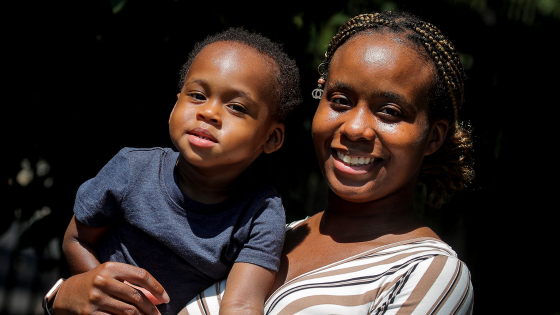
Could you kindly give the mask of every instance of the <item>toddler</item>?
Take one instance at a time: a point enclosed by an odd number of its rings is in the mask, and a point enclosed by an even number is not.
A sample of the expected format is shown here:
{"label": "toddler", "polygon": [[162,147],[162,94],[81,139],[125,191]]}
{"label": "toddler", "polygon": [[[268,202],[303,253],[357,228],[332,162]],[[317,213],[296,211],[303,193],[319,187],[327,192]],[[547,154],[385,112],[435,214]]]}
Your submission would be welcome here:
{"label": "toddler", "polygon": [[196,43],[181,71],[180,92],[169,119],[169,133],[175,148],[123,149],[103,167],[97,176],[84,183],[78,191],[74,208],[74,215],[65,234],[63,247],[71,272],[75,274],[85,272],[104,262],[115,261],[130,264],[145,269],[164,287],[170,298],[169,303],[162,303],[143,289],[162,314],[176,314],[197,294],[218,280],[228,277],[228,292],[222,300],[222,312],[235,311],[245,314],[262,312],[265,297],[272,284],[277,269],[284,238],[285,215],[280,196],[272,188],[257,181],[245,170],[262,153],[272,153],[282,146],[284,139],[284,119],[300,103],[299,74],[296,64],[282,50],[281,46],[260,35],[236,27]]}

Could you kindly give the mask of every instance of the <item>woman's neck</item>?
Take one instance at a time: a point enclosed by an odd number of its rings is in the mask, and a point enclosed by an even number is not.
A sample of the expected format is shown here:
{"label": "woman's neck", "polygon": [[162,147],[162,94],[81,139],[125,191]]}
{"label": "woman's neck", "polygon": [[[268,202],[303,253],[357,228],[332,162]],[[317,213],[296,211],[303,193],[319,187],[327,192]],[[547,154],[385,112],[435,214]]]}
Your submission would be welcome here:
{"label": "woman's neck", "polygon": [[327,206],[321,218],[319,230],[324,234],[329,235],[337,242],[356,242],[373,240],[381,236],[405,234],[415,230],[423,226],[414,213],[414,207],[413,194],[405,194],[391,196],[378,200],[362,203],[355,203],[344,200],[329,190],[328,202]]}

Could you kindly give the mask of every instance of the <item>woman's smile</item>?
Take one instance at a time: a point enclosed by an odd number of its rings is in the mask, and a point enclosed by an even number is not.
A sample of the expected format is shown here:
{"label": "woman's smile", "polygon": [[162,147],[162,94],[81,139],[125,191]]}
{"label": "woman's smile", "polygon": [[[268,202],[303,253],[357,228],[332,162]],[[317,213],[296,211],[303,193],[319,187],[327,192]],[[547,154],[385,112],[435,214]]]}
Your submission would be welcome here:
{"label": "woman's smile", "polygon": [[357,156],[347,155],[338,150],[333,149],[332,154],[334,166],[337,170],[342,172],[355,175],[366,174],[374,169],[375,167],[382,159],[372,157],[368,156]]}

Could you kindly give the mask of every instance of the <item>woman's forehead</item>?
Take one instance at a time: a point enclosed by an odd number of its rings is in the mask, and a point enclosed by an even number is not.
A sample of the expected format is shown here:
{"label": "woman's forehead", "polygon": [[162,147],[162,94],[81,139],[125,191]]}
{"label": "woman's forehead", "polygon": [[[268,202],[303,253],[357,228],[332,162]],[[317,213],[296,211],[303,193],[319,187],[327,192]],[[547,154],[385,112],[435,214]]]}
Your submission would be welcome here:
{"label": "woman's forehead", "polygon": [[365,66],[369,65],[373,66],[388,62],[394,63],[399,58],[406,56],[410,59],[418,59],[420,62],[419,66],[425,66],[428,62],[424,53],[419,50],[417,45],[402,35],[388,32],[373,33],[369,32],[365,32],[357,35],[350,39],[338,49],[333,58],[339,53],[345,52],[346,54],[350,53],[361,59]]}
{"label": "woman's forehead", "polygon": [[408,41],[404,41],[400,38],[384,34],[379,34],[375,33],[360,36],[353,38],[340,47],[334,54],[329,71],[329,80],[333,75],[352,76],[369,76],[371,80],[379,81],[389,78],[401,78],[407,81],[413,76],[429,84],[431,84],[435,71],[434,66],[416,49],[410,45],[414,45]]}

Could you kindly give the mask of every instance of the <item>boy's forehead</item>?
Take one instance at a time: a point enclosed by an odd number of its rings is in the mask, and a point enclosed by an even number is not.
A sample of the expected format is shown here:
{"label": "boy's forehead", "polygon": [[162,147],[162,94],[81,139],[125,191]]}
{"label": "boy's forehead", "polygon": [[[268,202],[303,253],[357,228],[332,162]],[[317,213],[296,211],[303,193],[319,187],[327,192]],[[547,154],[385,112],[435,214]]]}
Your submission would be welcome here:
{"label": "boy's forehead", "polygon": [[219,65],[225,69],[229,69],[239,67],[257,67],[264,62],[272,71],[276,72],[276,65],[273,59],[265,55],[254,48],[241,42],[229,41],[219,41],[211,43],[202,49],[196,57],[193,63],[202,58],[211,58],[212,62]]}

